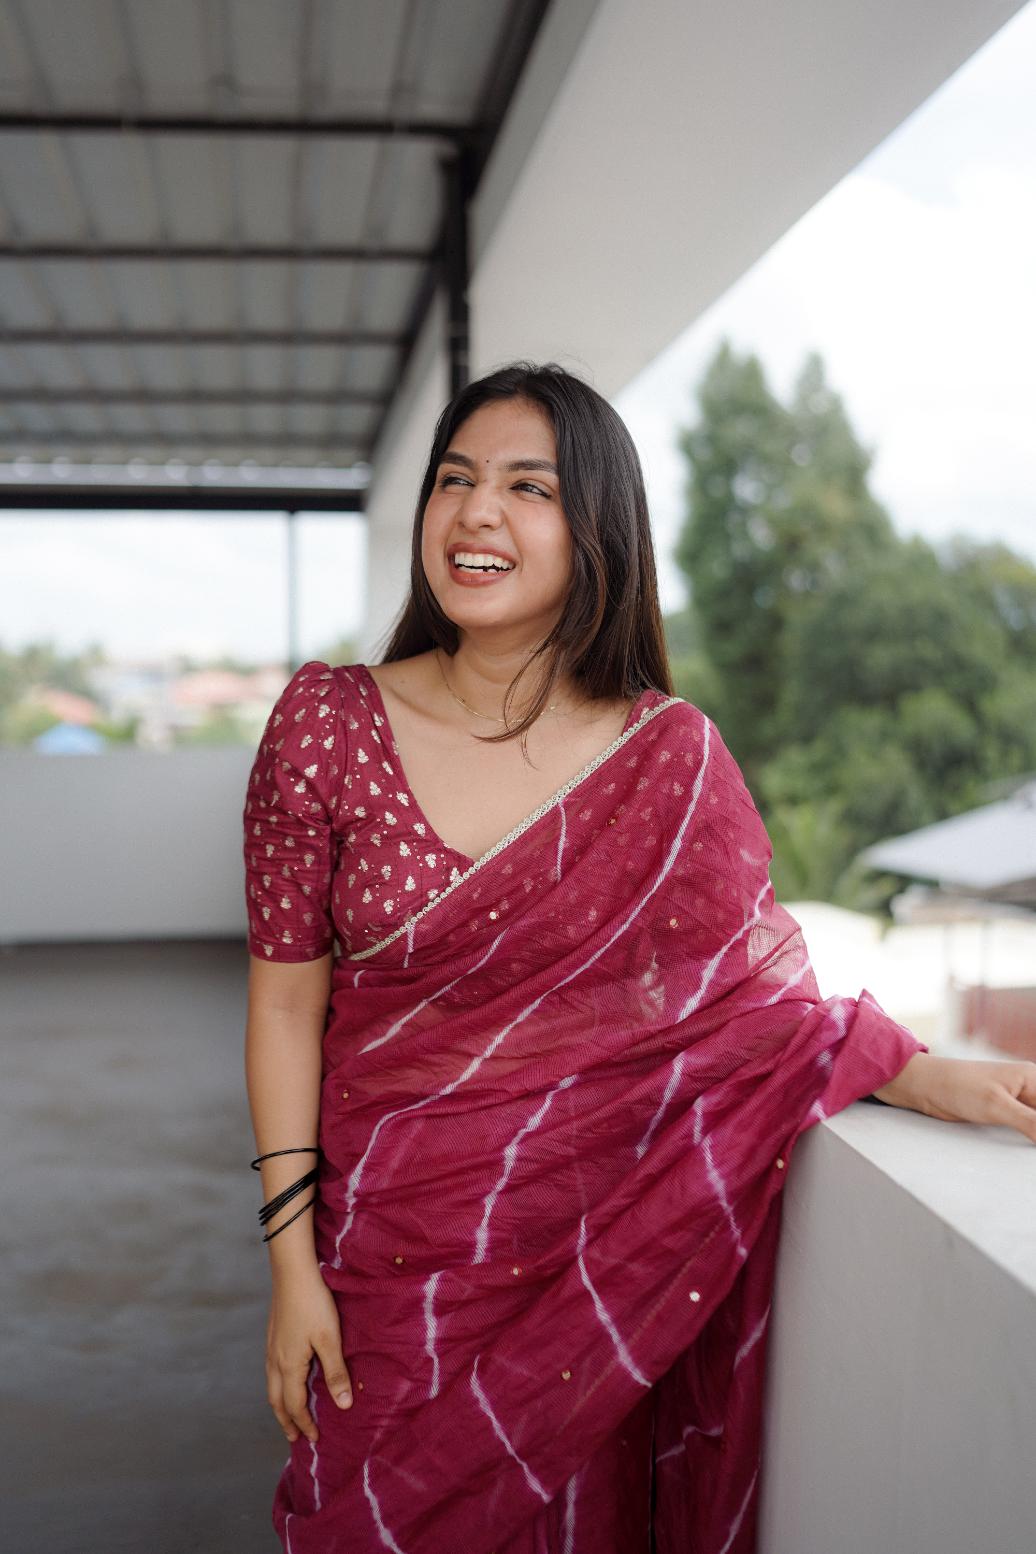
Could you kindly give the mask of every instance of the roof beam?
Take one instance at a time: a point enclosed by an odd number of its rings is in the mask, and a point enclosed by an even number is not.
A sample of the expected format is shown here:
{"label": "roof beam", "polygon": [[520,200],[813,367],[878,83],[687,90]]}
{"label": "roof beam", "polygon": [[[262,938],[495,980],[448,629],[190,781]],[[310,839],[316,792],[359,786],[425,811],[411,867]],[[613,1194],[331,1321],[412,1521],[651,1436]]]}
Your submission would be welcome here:
{"label": "roof beam", "polygon": [[333,391],[286,389],[110,389],[102,387],[78,388],[16,388],[0,387],[0,404],[139,406],[145,405],[310,406],[359,406],[382,407],[386,402],[386,395],[361,390],[343,389]]}
{"label": "roof beam", "polygon": [[53,132],[64,134],[115,134],[132,133],[154,135],[315,138],[403,138],[469,145],[481,143],[487,131],[480,125],[449,121],[394,118],[247,116],[214,116],[210,114],[105,113],[10,110],[0,113],[0,133]]}
{"label": "roof beam", "polygon": [[315,511],[364,512],[363,490],[333,488],[276,486],[227,489],[220,486],[183,486],[72,485],[56,482],[50,483],[0,486],[0,514],[18,510],[82,511],[113,510],[184,511],[191,510],[248,512],[263,511]]}
{"label": "roof beam", "polygon": [[161,346],[234,346],[341,347],[350,346],[402,348],[408,343],[405,334],[385,330],[285,330],[244,327],[225,329],[144,329],[124,330],[108,328],[10,328],[0,323],[0,340],[7,344],[26,346],[79,346],[114,345],[136,347]]}
{"label": "roof beam", "polygon": [[0,242],[0,259],[64,261],[84,261],[105,260],[163,262],[194,261],[330,262],[339,263],[399,262],[427,265],[438,259],[438,249],[384,245],[317,245],[301,243],[274,245],[259,245],[232,243],[176,244],[115,243],[99,241],[95,243]]}
{"label": "roof beam", "polygon": [[[369,458],[369,449],[353,440],[289,433],[268,434],[244,432],[234,434],[198,433],[127,432],[62,430],[40,433],[21,430],[0,431],[0,461],[26,456],[38,448],[120,450],[131,447],[155,449],[163,460],[185,459],[184,449],[211,448],[234,450],[242,448],[261,448],[273,459],[278,459],[282,449],[299,449],[333,460],[336,465],[346,465]],[[238,462],[236,455],[228,462]]]}

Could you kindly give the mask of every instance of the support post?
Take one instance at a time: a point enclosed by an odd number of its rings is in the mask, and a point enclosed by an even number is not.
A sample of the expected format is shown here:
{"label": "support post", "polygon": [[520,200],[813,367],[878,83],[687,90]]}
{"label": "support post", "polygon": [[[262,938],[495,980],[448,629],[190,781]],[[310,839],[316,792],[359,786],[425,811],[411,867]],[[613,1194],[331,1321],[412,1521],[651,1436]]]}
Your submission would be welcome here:
{"label": "support post", "polygon": [[297,510],[290,509],[285,512],[286,526],[286,565],[288,674],[290,678],[302,664],[298,635],[298,567],[297,544]]}
{"label": "support post", "polygon": [[467,293],[469,274],[469,252],[468,207],[473,183],[470,153],[460,148],[454,154],[440,159],[444,191],[442,278],[446,293],[446,343],[449,368],[450,398],[454,397],[469,381],[469,319]]}

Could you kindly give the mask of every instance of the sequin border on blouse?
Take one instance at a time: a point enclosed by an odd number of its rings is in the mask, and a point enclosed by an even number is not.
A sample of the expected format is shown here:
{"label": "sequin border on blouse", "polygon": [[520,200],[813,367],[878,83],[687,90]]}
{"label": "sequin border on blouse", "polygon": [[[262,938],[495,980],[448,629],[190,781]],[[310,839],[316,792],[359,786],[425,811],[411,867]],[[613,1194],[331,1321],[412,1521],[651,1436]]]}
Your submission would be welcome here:
{"label": "sequin border on blouse", "polygon": [[563,798],[577,787],[645,725],[672,705],[683,703],[683,698],[672,696],[644,711],[638,720],[523,820],[429,902],[382,939],[360,951],[342,957],[349,962],[361,961],[379,952],[404,933],[410,932],[417,922],[437,907],[481,868],[513,842]]}

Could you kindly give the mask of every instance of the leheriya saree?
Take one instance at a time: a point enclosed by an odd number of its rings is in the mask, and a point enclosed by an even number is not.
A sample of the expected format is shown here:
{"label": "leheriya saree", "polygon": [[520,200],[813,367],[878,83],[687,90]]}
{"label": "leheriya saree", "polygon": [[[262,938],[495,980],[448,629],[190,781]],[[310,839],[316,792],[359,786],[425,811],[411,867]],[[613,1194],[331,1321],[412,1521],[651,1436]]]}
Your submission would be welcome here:
{"label": "leheriya saree", "polygon": [[314,1356],[308,1390],[320,1440],[297,1437],[277,1487],[273,1522],[289,1554],[496,1554],[561,1496],[567,1547],[585,1548],[595,1506],[579,1493],[581,1467],[650,1392],[654,1410],[654,1541],[659,1554],[750,1554],[756,1547],[766,1349],[781,1200],[799,1136],[819,1121],[888,1082],[923,1045],[869,997],[821,999],[798,925],[773,899],[768,838],[736,764],[711,721],[681,698],[657,697],[615,743],[459,878],[380,941],[336,960],[324,1044],[315,1236],[322,1274],[335,1296],[356,1401],[349,1411],[336,1408]]}

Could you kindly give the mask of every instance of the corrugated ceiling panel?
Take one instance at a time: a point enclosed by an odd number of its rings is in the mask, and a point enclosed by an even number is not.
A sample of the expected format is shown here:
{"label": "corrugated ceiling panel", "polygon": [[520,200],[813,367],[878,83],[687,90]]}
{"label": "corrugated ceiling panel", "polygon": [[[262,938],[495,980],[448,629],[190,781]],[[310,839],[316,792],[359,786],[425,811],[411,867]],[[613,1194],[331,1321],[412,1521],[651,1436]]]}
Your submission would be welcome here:
{"label": "corrugated ceiling panel", "polygon": [[199,114],[220,105],[214,101],[213,81],[220,67],[218,52],[222,7],[211,0],[151,0],[147,5],[129,4],[121,9],[127,28],[126,43],[135,67],[141,98],[156,109]]}
{"label": "corrugated ceiling panel", "polygon": [[[97,391],[99,403],[0,405],[0,459],[18,451],[18,438],[66,433],[76,456],[125,453],[174,454],[184,439],[221,438],[216,456],[241,456],[277,459],[289,448],[314,458],[362,456],[380,422],[380,407],[342,404],[346,390],[390,395],[397,385],[402,347],[292,344],[297,331],[376,330],[401,338],[422,284],[426,262],[162,258],[166,246],[391,247],[433,250],[442,214],[441,139],[76,130],[0,132],[0,241],[73,246],[78,257],[0,257],[0,325],[9,329],[139,331],[271,331],[286,334],[289,343],[9,342],[0,361],[0,387]],[[0,0],[0,111],[154,114],[303,119],[337,116],[470,121],[495,70],[503,32],[525,8],[515,0],[315,0],[303,6],[273,0],[158,0],[120,5],[111,0]],[[137,393],[243,392],[284,395],[274,405],[133,403]],[[138,259],[89,257],[92,245],[142,244],[149,252]],[[301,405],[291,397],[307,392],[332,396],[331,404]]]}

